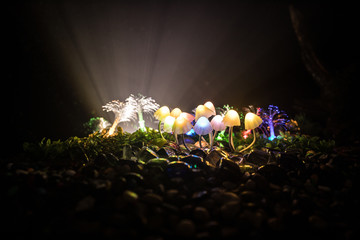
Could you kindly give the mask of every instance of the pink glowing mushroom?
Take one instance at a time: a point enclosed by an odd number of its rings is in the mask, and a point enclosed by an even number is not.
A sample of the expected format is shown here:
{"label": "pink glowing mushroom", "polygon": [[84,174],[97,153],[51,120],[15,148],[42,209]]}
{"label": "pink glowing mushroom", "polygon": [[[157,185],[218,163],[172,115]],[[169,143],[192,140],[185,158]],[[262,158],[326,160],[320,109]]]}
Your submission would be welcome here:
{"label": "pink glowing mushroom", "polygon": [[222,131],[226,129],[226,127],[224,123],[223,122],[223,116],[219,115],[215,115],[217,116],[214,116],[210,123],[212,127],[215,131],[211,140],[210,145],[210,149],[212,148],[214,141],[216,135],[218,131]]}

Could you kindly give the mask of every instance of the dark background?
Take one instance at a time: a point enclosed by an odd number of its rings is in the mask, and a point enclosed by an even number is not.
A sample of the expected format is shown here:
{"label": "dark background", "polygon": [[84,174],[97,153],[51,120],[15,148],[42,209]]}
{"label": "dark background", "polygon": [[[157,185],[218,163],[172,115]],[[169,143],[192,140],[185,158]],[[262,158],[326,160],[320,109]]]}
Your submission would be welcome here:
{"label": "dark background", "polygon": [[[230,1],[86,1],[62,1],[55,3],[44,1],[13,1],[2,6],[4,51],[2,56],[5,63],[2,85],[2,117],[3,135],[9,144],[10,152],[19,150],[23,141],[38,141],[45,137],[62,140],[74,135],[83,136],[83,123],[95,116],[103,116],[112,122],[113,116],[102,111],[101,106],[114,99],[123,100],[132,93],[140,93],[152,97],[161,105],[180,108],[189,112],[198,105],[211,99],[217,107],[227,103],[240,109],[250,104],[264,108],[273,103],[293,117],[299,113],[304,113],[313,125],[325,129],[324,137],[356,139],[357,89],[359,58],[358,14],[355,6],[342,2],[326,4],[316,2],[299,4],[289,1],[254,2]],[[302,59],[302,51],[292,25],[289,12],[291,4],[303,15],[303,22],[315,53],[322,64],[334,78],[335,86],[342,86],[340,93],[324,96],[322,89],[307,70]]]}

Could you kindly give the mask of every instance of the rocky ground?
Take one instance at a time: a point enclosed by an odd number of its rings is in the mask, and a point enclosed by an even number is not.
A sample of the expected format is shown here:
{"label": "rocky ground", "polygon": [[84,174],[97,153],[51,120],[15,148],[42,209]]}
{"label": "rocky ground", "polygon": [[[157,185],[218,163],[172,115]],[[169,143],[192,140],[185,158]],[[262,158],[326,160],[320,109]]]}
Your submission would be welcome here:
{"label": "rocky ground", "polygon": [[[190,155],[179,155],[176,150],[168,146],[155,152],[143,147],[137,158],[123,159],[112,154],[99,156],[93,164],[81,164],[77,165],[41,160],[37,161],[24,155],[1,159],[0,177],[1,193],[1,231],[12,236],[56,238],[71,237],[96,237],[100,239],[182,239],[186,237],[196,239],[218,239],[222,238],[255,239],[285,238],[290,239],[325,239],[329,236],[333,239],[356,239],[359,235],[359,186],[360,182],[359,167],[359,146],[336,148],[332,154],[318,154],[302,157],[295,152],[280,152],[265,150],[256,150],[244,156],[232,156],[219,149],[206,153],[200,150],[193,150]],[[108,157],[117,164],[109,164]]]}

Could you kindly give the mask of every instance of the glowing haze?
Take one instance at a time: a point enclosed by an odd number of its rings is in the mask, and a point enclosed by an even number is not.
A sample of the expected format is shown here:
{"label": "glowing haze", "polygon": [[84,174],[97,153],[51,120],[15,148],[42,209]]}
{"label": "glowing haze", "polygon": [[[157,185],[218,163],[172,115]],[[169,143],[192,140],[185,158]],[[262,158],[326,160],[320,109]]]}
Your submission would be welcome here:
{"label": "glowing haze", "polygon": [[227,104],[241,108],[250,104],[258,105],[281,104],[290,94],[292,98],[301,95],[301,88],[297,88],[298,93],[284,91],[287,83],[294,84],[298,75],[294,74],[294,60],[300,62],[300,56],[294,57],[294,48],[297,44],[292,28],[286,4],[264,3],[260,4],[195,1],[124,1],[97,2],[68,1],[56,4],[44,3],[36,7],[37,15],[46,31],[53,57],[66,73],[67,84],[76,90],[76,96],[92,116],[103,116],[112,122],[114,115],[101,111],[101,106],[115,99],[122,101],[131,94],[142,94],[152,98],[160,105],[166,105],[172,108],[178,107],[186,112],[191,112],[198,104],[210,100],[217,106]]}

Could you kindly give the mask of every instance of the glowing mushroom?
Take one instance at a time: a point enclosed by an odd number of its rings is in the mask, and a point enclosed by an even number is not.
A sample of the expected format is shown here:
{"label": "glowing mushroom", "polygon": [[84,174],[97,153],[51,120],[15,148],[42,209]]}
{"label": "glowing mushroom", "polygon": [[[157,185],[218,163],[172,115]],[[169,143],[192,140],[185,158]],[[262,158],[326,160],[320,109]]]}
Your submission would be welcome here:
{"label": "glowing mushroom", "polygon": [[212,131],[213,129],[209,121],[205,116],[199,118],[194,126],[194,130],[199,136],[199,142],[200,148],[202,148],[201,143],[201,136],[209,134],[209,138],[211,142],[212,136]]}
{"label": "glowing mushroom", "polygon": [[229,110],[225,115],[223,118],[222,123],[223,121],[224,125],[229,127],[229,145],[231,150],[234,151],[233,136],[232,138],[233,128],[235,126],[240,126],[240,118],[238,113],[234,110]]}
{"label": "glowing mushroom", "polygon": [[261,124],[263,121],[259,116],[251,112],[250,112],[245,115],[245,129],[248,130],[252,130],[253,132],[254,137],[252,143],[247,147],[241,150],[240,152],[242,152],[248,149],[255,143],[256,139],[255,128],[256,128],[261,125]]}
{"label": "glowing mushroom", "polygon": [[212,128],[216,131],[215,132],[211,140],[210,145],[210,149],[212,148],[215,137],[218,131],[222,131],[226,129],[226,127],[222,121],[223,121],[223,117],[221,115],[218,115],[214,116],[210,123],[211,123]]}
{"label": "glowing mushroom", "polygon": [[154,116],[158,121],[159,119],[159,123],[158,128],[160,134],[163,139],[165,139],[162,134],[161,129],[161,122],[163,122],[167,116],[168,117],[170,114],[170,110],[167,106],[163,106],[157,110],[154,114]]}
{"label": "glowing mushroom", "polygon": [[195,121],[197,121],[200,117],[204,116],[204,117],[208,118],[213,115],[215,115],[212,110],[207,107],[203,105],[198,105],[195,112]]}
{"label": "glowing mushroom", "polygon": [[[179,144],[178,141],[177,135],[180,134],[184,134],[188,132],[192,127],[191,122],[190,122],[185,118],[182,116],[180,116],[176,118],[172,129],[175,136],[175,141],[176,139],[177,144]],[[187,150],[189,150],[184,140],[184,136],[183,135],[182,140],[184,145]]]}
{"label": "glowing mushroom", "polygon": [[171,133],[172,131],[173,126],[175,121],[175,118],[169,115],[169,116],[166,117],[164,121],[164,125],[163,128],[165,132]]}
{"label": "glowing mushroom", "polygon": [[182,116],[183,117],[191,123],[195,118],[192,114],[186,112],[182,112],[179,116]]}
{"label": "glowing mushroom", "polygon": [[206,107],[211,110],[213,114],[211,115],[216,115],[216,111],[214,106],[212,102],[208,101],[203,105]]}
{"label": "glowing mushroom", "polygon": [[175,108],[171,111],[170,115],[174,117],[175,118],[179,117],[182,112],[179,108]]}

